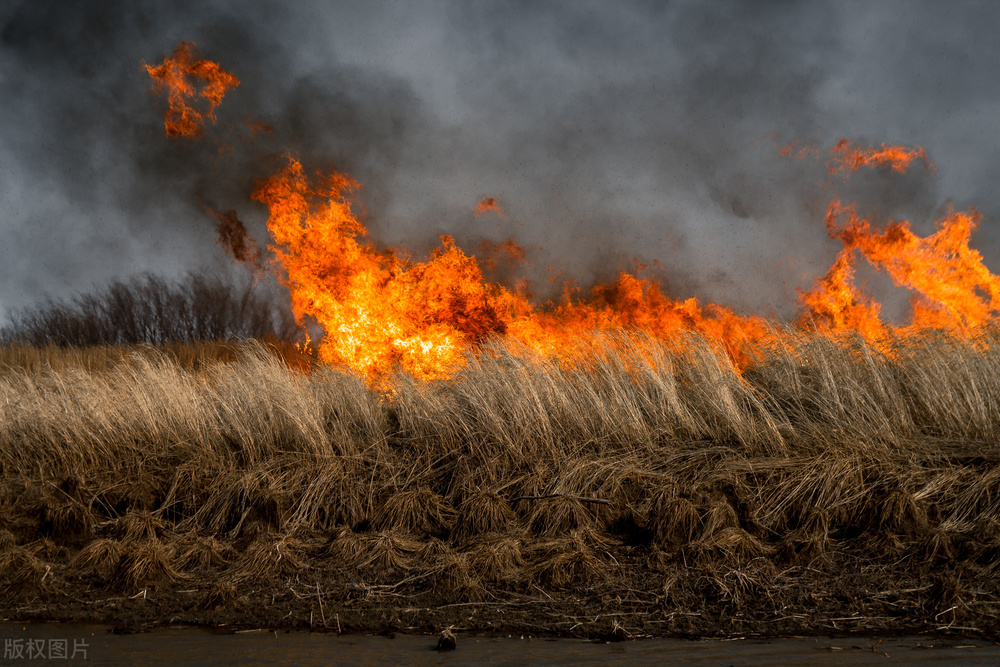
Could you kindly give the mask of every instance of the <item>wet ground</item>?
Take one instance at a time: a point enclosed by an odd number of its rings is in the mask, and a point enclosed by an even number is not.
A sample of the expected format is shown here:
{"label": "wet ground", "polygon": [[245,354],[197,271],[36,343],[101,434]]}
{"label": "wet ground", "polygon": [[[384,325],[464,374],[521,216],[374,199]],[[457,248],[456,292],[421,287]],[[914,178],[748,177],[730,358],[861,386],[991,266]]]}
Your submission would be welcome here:
{"label": "wet ground", "polygon": [[391,637],[257,630],[234,632],[187,627],[163,628],[143,633],[118,635],[105,626],[52,623],[0,623],[0,643],[4,647],[0,664],[40,664],[51,662],[87,665],[137,665],[182,664],[188,665],[287,664],[312,665],[343,664],[393,665],[397,664],[438,665],[477,663],[495,665],[546,664],[550,665],[625,664],[762,665],[857,665],[901,663],[917,665],[1000,665],[1000,646],[986,641],[922,637],[872,638],[801,638],[708,640],[650,639],[603,644],[588,640],[472,635],[457,633],[458,645],[454,651],[436,652],[437,636],[398,634]]}

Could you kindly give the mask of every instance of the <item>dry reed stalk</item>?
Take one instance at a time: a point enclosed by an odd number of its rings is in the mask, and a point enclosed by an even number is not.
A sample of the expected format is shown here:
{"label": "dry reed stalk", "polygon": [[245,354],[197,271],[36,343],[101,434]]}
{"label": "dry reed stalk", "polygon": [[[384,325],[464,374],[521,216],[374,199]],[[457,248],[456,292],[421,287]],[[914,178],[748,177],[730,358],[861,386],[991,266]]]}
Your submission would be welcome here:
{"label": "dry reed stalk", "polygon": [[27,595],[34,593],[44,586],[46,577],[50,572],[50,567],[35,555],[33,548],[15,545],[5,549],[0,550],[0,586],[10,600],[21,599]]}
{"label": "dry reed stalk", "polygon": [[879,527],[883,530],[897,532],[908,535],[919,535],[925,533],[927,529],[927,520],[926,511],[916,499],[913,493],[905,489],[897,487],[885,494],[879,503],[880,511],[877,519]]}
{"label": "dry reed stalk", "polygon": [[5,528],[0,530],[0,551],[7,551],[18,545],[17,539],[13,533]]}
{"label": "dry reed stalk", "polygon": [[605,581],[610,575],[609,564],[601,561],[589,543],[588,536],[579,531],[575,531],[568,536],[540,541],[531,545],[524,554],[525,564],[522,568],[522,573],[528,580],[536,582],[544,587],[561,588],[571,585],[592,585]]}
{"label": "dry reed stalk", "polygon": [[312,565],[314,535],[330,535],[326,560],[375,581],[415,577],[443,595],[476,597],[476,581],[514,589],[527,583],[558,588],[605,581],[616,536],[649,556],[654,572],[683,566],[715,573],[719,595],[737,600],[753,594],[751,564],[787,561],[826,569],[845,556],[930,568],[959,559],[982,577],[1000,568],[1000,475],[993,435],[1000,427],[1000,338],[970,343],[927,332],[901,338],[883,353],[859,341],[784,331],[781,345],[758,351],[741,375],[719,350],[694,336],[675,346],[626,333],[583,342],[578,357],[548,360],[501,341],[491,341],[447,382],[423,383],[399,376],[388,390],[372,390],[361,379],[328,367],[295,372],[260,344],[196,349],[0,350],[0,508],[0,548],[11,552],[44,534],[54,542],[25,547],[38,562],[57,562],[66,544],[81,546],[69,569],[124,588],[175,581],[183,570],[207,570],[265,580]]}
{"label": "dry reed stalk", "polygon": [[57,504],[47,505],[43,509],[39,528],[42,535],[51,536],[62,544],[82,544],[91,538],[95,523],[92,513],[78,501],[66,501]]}
{"label": "dry reed stalk", "polygon": [[702,511],[701,524],[702,528],[701,539],[706,540],[722,531],[741,527],[737,513],[730,503],[725,498],[715,497],[706,503],[707,507]]}
{"label": "dry reed stalk", "polygon": [[373,518],[374,525],[379,529],[404,531],[420,535],[435,535],[449,532],[454,522],[455,510],[446,500],[429,488],[421,487],[418,488],[398,491],[389,496]]}
{"label": "dry reed stalk", "polygon": [[533,507],[529,514],[529,527],[534,534],[544,537],[554,537],[567,534],[573,531],[583,529],[593,529],[596,524],[591,508],[576,497],[564,496],[549,497],[536,500],[524,501],[533,503]]}
{"label": "dry reed stalk", "polygon": [[454,535],[457,540],[471,540],[482,534],[502,532],[517,523],[518,518],[506,500],[497,493],[477,488],[466,495],[459,508]]}
{"label": "dry reed stalk", "polygon": [[337,564],[349,567],[354,567],[362,563],[366,553],[365,541],[362,535],[357,534],[350,528],[345,525],[336,530],[327,546],[326,555]]}
{"label": "dry reed stalk", "polygon": [[514,581],[518,576],[520,569],[524,563],[522,552],[522,540],[517,536],[495,534],[481,536],[468,552],[469,562],[484,580],[495,582],[503,582]]}
{"label": "dry reed stalk", "polygon": [[249,580],[262,582],[280,580],[296,574],[306,569],[308,545],[297,539],[286,536],[280,536],[269,534],[261,534],[246,547],[234,565],[237,581]]}
{"label": "dry reed stalk", "polygon": [[13,545],[0,552],[0,575],[15,581],[22,578],[28,583],[34,582],[35,578],[45,572],[45,565],[36,555],[33,550],[26,546]]}
{"label": "dry reed stalk", "polygon": [[362,534],[357,557],[353,564],[357,567],[379,576],[400,572],[412,569],[415,563],[414,558],[415,554],[419,553],[421,543],[404,533],[386,532],[385,531]]}
{"label": "dry reed stalk", "polygon": [[199,605],[201,609],[207,610],[211,610],[232,605],[237,600],[238,594],[238,589],[234,584],[226,581],[215,580],[209,586],[202,601]]}
{"label": "dry reed stalk", "polygon": [[471,563],[468,555],[449,553],[437,557],[434,562],[426,562],[424,567],[431,568],[428,584],[430,590],[444,600],[451,602],[476,602],[482,600],[484,596],[484,590],[478,573]]}
{"label": "dry reed stalk", "polygon": [[143,541],[162,537],[166,531],[166,526],[162,520],[148,511],[142,510],[131,510],[121,517],[107,522],[98,526],[98,533],[112,537],[120,541]]}
{"label": "dry reed stalk", "polygon": [[177,566],[181,571],[204,570],[217,570],[229,565],[235,558],[236,552],[230,544],[218,540],[211,536],[200,535],[193,531],[179,538],[174,545],[177,552]]}
{"label": "dry reed stalk", "polygon": [[435,537],[430,537],[422,543],[415,555],[415,560],[426,565],[431,565],[438,561],[442,561],[456,554],[450,546],[445,542]]}
{"label": "dry reed stalk", "polygon": [[947,526],[942,524],[929,531],[923,542],[924,557],[929,564],[936,565],[953,560],[955,558],[957,550],[955,543],[955,533]]}
{"label": "dry reed stalk", "polygon": [[724,564],[728,566],[741,565],[770,554],[772,550],[764,543],[739,527],[725,527],[692,543],[688,549],[693,555],[695,562],[699,562],[705,565]]}
{"label": "dry reed stalk", "polygon": [[110,579],[111,586],[123,592],[133,591],[137,589],[169,584],[185,577],[174,568],[175,550],[170,546],[154,538],[121,543],[123,547],[122,555]]}
{"label": "dry reed stalk", "polygon": [[69,568],[83,574],[93,575],[107,582],[117,570],[120,562],[125,553],[125,546],[117,539],[97,539],[92,541],[76,554],[69,563]]}
{"label": "dry reed stalk", "polygon": [[684,545],[693,541],[702,529],[702,517],[696,505],[688,498],[681,496],[675,487],[667,486],[653,493],[645,503],[640,511],[645,517],[645,525],[651,529],[655,537],[661,544]]}

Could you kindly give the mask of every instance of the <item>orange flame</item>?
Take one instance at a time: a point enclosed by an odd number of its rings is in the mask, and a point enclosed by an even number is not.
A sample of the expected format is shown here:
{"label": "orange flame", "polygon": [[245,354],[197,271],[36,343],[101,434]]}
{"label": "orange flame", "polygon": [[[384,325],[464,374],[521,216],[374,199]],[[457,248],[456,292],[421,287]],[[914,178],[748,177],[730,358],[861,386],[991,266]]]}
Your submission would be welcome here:
{"label": "orange flame", "polygon": [[870,341],[882,341],[889,332],[879,318],[880,305],[863,295],[852,283],[854,275],[854,251],[845,248],[839,254],[825,276],[818,280],[813,290],[800,293],[800,300],[807,309],[801,319],[801,324],[828,332],[857,331]]}
{"label": "orange flame", "polygon": [[[765,342],[772,333],[763,317],[741,316],[717,304],[702,305],[694,298],[676,302],[663,294],[656,281],[622,271],[612,283],[596,285],[585,294],[568,282],[561,298],[539,307],[531,303],[526,284],[512,290],[485,280],[482,269],[495,270],[498,255],[522,262],[525,251],[512,241],[480,246],[486,257],[483,264],[460,250],[451,237],[441,236],[442,244],[425,262],[414,262],[392,250],[377,250],[351,209],[358,183],[338,173],[313,186],[296,160],[290,158],[286,168],[257,187],[254,198],[268,205],[272,247],[292,295],[293,307],[299,319],[312,318],[324,328],[325,336],[319,346],[321,358],[330,363],[344,364],[375,380],[398,368],[424,379],[445,378],[464,361],[464,351],[492,335],[506,336],[544,354],[566,355],[577,339],[594,331],[622,328],[641,330],[670,342],[682,331],[699,331],[726,350],[737,369],[750,363],[744,344]],[[880,305],[853,284],[856,260],[859,255],[886,272],[896,284],[916,291],[911,325],[894,329],[903,334],[910,327],[935,326],[966,334],[1000,316],[1000,278],[987,271],[979,253],[967,247],[979,216],[974,212],[952,214],[938,223],[938,231],[924,239],[913,234],[907,222],[893,222],[880,232],[852,208],[834,200],[827,209],[826,224],[829,235],[845,245],[829,270],[810,291],[799,294],[805,310],[800,325],[834,333],[856,332],[878,345],[895,330],[880,319]]]}
{"label": "orange flame", "polygon": [[[877,344],[885,340],[891,331],[898,335],[920,328],[938,328],[968,337],[1000,315],[1000,277],[994,275],[985,267],[981,254],[969,247],[972,233],[978,226],[980,215],[974,210],[950,214],[936,223],[937,231],[926,237],[916,236],[907,221],[890,221],[882,231],[877,231],[872,222],[860,216],[853,205],[844,206],[838,199],[828,205],[826,220],[828,235],[843,242],[843,248],[825,276],[817,281],[812,290],[800,293],[800,301],[805,307],[801,324],[834,332],[855,331]],[[856,261],[860,254],[875,268],[886,272],[895,285],[912,290],[910,324],[891,328],[879,319],[880,305],[852,284]],[[831,152],[839,157],[840,167],[830,167],[831,175],[839,170],[853,172],[864,166],[887,167],[902,174],[914,160],[921,159],[927,168],[934,168],[923,149],[881,145],[881,149],[858,149],[842,138]]]}
{"label": "orange flame", "polygon": [[368,376],[380,376],[397,366],[421,378],[438,377],[460,361],[464,346],[491,332],[501,333],[521,302],[503,288],[486,284],[474,259],[464,254],[449,237],[442,237],[442,245],[427,262],[412,264],[392,251],[378,251],[365,237],[367,232],[351,211],[352,195],[359,185],[348,177],[336,173],[319,186],[310,185],[299,163],[291,158],[287,167],[258,186],[252,197],[266,204],[270,212],[268,224],[274,243],[271,247],[284,270],[296,317],[316,319],[326,333],[319,350],[323,361],[344,364]]}
{"label": "orange flame", "polygon": [[[525,261],[525,251],[512,240],[480,245],[482,261],[463,252],[450,236],[441,236],[441,245],[424,261],[414,262],[402,252],[377,249],[352,209],[358,184],[343,173],[309,179],[298,161],[290,157],[285,168],[259,184],[251,197],[267,206],[273,266],[288,287],[298,322],[315,321],[325,332],[317,348],[323,361],[350,367],[376,383],[398,368],[422,379],[445,378],[466,361],[466,352],[491,336],[503,336],[546,355],[569,356],[580,338],[596,331],[622,328],[639,330],[683,347],[682,331],[700,332],[725,350],[737,370],[752,363],[745,344],[762,344],[777,335],[764,318],[738,315],[725,307],[691,298],[678,302],[665,295],[655,280],[622,270],[609,284],[598,284],[584,294],[574,283],[566,283],[561,297],[543,305],[532,304],[529,286],[523,279],[512,289],[486,279],[502,259],[510,269]],[[935,232],[923,238],[915,234],[907,221],[890,221],[881,229],[850,206],[833,200],[826,213],[826,232],[844,245],[827,273],[799,295],[803,311],[798,325],[835,334],[856,332],[883,349],[890,339],[921,327],[935,327],[968,336],[1000,317],[1000,277],[993,275],[969,243],[981,217],[976,211],[952,213],[937,222]],[[228,90],[240,83],[214,63],[195,59],[193,44],[184,43],[159,67],[146,66],[157,90],[168,90],[169,107],[165,119],[168,136],[196,136]],[[833,148],[830,173],[852,174],[863,167],[886,168],[902,174],[918,159],[933,169],[922,147],[886,146],[861,148],[842,138]],[[892,328],[880,318],[881,306],[853,283],[859,256],[889,275],[894,284],[914,291],[909,324]],[[259,268],[262,254],[234,211],[216,214],[220,244],[238,260]],[[504,213],[495,197],[482,197],[473,214]],[[794,142],[779,151],[796,159],[819,153],[811,145],[796,150]],[[208,102],[208,111],[201,115],[187,101],[199,97]],[[247,125],[254,132],[272,129],[254,120]],[[192,78],[207,82],[197,93]]]}
{"label": "orange flame", "polygon": [[[238,86],[240,82],[235,76],[225,71],[216,63],[205,60],[196,60],[196,46],[189,42],[181,42],[170,57],[165,58],[162,64],[157,66],[143,64],[153,82],[153,92],[167,91],[168,107],[164,114],[165,132],[167,137],[194,137],[200,135],[206,118],[215,123],[214,111],[228,91]],[[207,103],[207,110],[201,113],[190,102],[199,98]],[[202,82],[200,90],[196,84],[196,79]]]}
{"label": "orange flame", "polygon": [[[513,291],[485,280],[477,259],[464,253],[448,235],[427,261],[414,263],[390,250],[378,251],[351,210],[352,196],[358,185],[347,177],[336,173],[319,186],[311,185],[298,161],[291,159],[283,170],[260,184],[252,196],[270,209],[268,224],[274,243],[271,248],[282,267],[298,319],[313,318],[326,332],[318,350],[323,361],[346,365],[371,378],[381,377],[398,367],[422,379],[443,378],[464,361],[463,351],[491,335],[505,335],[541,352],[558,354],[570,348],[575,339],[591,331],[623,327],[647,330],[658,336],[669,336],[683,330],[700,330],[727,346],[737,358],[740,341],[765,331],[762,318],[743,318],[715,304],[702,308],[695,298],[678,303],[663,295],[655,282],[622,272],[614,283],[595,286],[585,298],[578,298],[571,284],[560,301],[540,309],[531,304],[524,290]],[[498,249],[519,258],[524,250],[508,242]]]}
{"label": "orange flame", "polygon": [[254,119],[249,119],[244,122],[244,124],[248,129],[252,135],[256,135],[264,133],[273,133],[275,128],[261,121]]}
{"label": "orange flame", "polygon": [[803,159],[808,156],[814,156],[819,154],[819,149],[814,145],[806,145],[801,147],[797,150],[795,149],[797,142],[793,141],[779,150],[779,154],[785,157],[790,157],[796,159]]}
{"label": "orange flame", "polygon": [[526,258],[526,254],[525,249],[520,246],[511,238],[499,243],[494,243],[487,240],[482,241],[479,246],[479,253],[483,256],[482,263],[484,267],[487,271],[494,271],[497,267],[500,261],[504,261],[505,264],[512,267],[525,262]]}
{"label": "orange flame", "polygon": [[831,175],[840,172],[855,172],[863,166],[879,167],[883,166],[888,167],[899,173],[904,173],[913,161],[919,159],[925,162],[925,168],[934,169],[934,165],[927,158],[925,150],[919,146],[909,149],[902,146],[887,146],[883,143],[880,148],[853,146],[846,138],[842,138],[831,150],[833,157],[829,169]]}
{"label": "orange flame", "polygon": [[[906,221],[890,222],[882,232],[874,231],[869,220],[860,218],[852,207],[844,207],[838,202],[832,202],[828,210],[827,225],[830,235],[843,243],[846,251],[856,249],[873,265],[886,271],[896,285],[913,289],[918,295],[913,321],[913,326],[933,326],[969,333],[1000,315],[1000,277],[994,275],[985,267],[981,254],[969,247],[972,232],[977,228],[980,216],[975,210],[950,214],[936,223],[937,231],[924,238],[915,235]],[[840,227],[836,221],[843,218],[847,221]]]}
{"label": "orange flame", "polygon": [[505,219],[504,209],[500,205],[497,198],[488,196],[483,196],[473,212],[473,216],[477,217],[489,212],[495,213],[500,217]]}

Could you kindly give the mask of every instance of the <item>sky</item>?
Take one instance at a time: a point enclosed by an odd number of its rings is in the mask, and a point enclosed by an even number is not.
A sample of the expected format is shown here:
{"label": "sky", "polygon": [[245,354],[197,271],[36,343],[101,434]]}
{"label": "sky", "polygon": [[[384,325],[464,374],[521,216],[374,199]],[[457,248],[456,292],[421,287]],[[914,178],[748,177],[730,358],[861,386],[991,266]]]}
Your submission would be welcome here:
{"label": "sky", "polygon": [[[950,208],[976,207],[985,216],[973,242],[993,271],[1000,272],[1000,56],[995,35],[1000,5],[992,2],[765,2],[682,1],[670,2],[341,2],[8,0],[0,8],[0,317],[49,297],[64,298],[143,272],[175,277],[189,271],[231,272],[232,262],[215,242],[213,210],[235,209],[257,239],[266,244],[266,209],[248,199],[254,185],[294,154],[310,172],[339,169],[363,184],[359,197],[373,241],[423,256],[448,233],[470,252],[480,241],[513,238],[526,248],[538,299],[556,296],[552,275],[588,287],[641,260],[673,298],[699,297],[748,313],[794,317],[797,292],[824,273],[840,247],[823,229],[825,205],[842,196],[878,219],[907,219],[923,234]],[[181,41],[194,41],[201,54],[242,80],[217,109],[218,121],[198,140],[169,140],[163,135],[163,99],[153,94],[143,63],[161,63]],[[792,160],[778,151],[793,141],[827,150],[842,137],[864,144],[922,145],[937,168],[900,174],[874,170],[846,181],[830,177],[822,158]],[[471,215],[482,196],[497,196],[507,217]],[[243,123],[254,118],[271,125],[275,132],[252,137]],[[872,290],[892,291],[886,278],[860,273]]]}

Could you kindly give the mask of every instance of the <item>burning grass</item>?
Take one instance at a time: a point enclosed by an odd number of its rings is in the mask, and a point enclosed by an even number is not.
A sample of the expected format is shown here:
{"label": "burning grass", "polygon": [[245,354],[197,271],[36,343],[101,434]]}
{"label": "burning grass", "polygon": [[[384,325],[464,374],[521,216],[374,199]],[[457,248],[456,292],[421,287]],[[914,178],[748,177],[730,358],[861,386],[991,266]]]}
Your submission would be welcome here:
{"label": "burning grass", "polygon": [[129,613],[144,620],[291,625],[344,620],[349,629],[425,626],[461,620],[462,627],[600,634],[605,613],[633,636],[671,633],[708,634],[947,629],[996,636],[1000,611],[1000,450],[1000,336],[994,333],[972,340],[927,331],[876,348],[862,340],[780,329],[772,339],[783,343],[748,351],[753,364],[737,373],[729,355],[694,335],[675,347],[635,334],[617,333],[587,342],[586,354],[547,359],[493,340],[446,381],[422,382],[401,374],[375,389],[350,373],[319,365],[307,372],[259,342],[200,348],[197,365],[175,349],[3,348],[0,353],[0,578],[6,617],[117,618],[116,600],[132,600]]}

